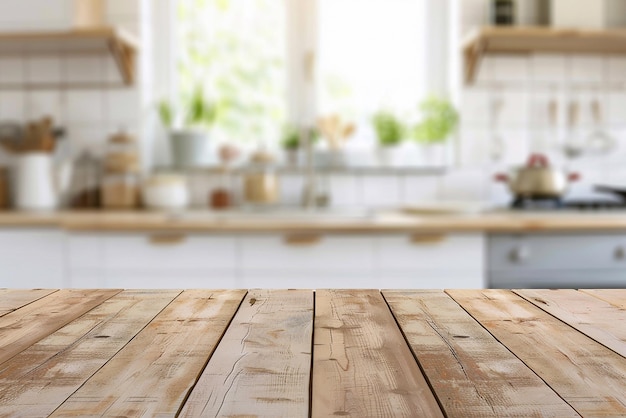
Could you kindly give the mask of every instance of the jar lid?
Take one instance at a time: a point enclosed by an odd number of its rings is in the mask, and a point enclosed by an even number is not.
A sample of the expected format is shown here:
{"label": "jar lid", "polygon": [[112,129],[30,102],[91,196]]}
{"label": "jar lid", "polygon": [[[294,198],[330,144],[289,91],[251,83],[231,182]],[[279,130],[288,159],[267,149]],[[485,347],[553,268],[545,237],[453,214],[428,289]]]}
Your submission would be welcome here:
{"label": "jar lid", "polygon": [[251,158],[251,162],[255,164],[271,164],[275,162],[274,156],[270,153],[266,151],[261,150],[252,154]]}
{"label": "jar lid", "polygon": [[145,182],[146,185],[151,186],[161,186],[182,185],[186,185],[186,177],[182,175],[176,174],[171,174],[154,174],[148,178]]}
{"label": "jar lid", "polygon": [[118,133],[114,134],[109,138],[109,142],[111,143],[118,144],[128,144],[135,143],[137,139],[133,136],[129,134],[124,130],[120,130]]}

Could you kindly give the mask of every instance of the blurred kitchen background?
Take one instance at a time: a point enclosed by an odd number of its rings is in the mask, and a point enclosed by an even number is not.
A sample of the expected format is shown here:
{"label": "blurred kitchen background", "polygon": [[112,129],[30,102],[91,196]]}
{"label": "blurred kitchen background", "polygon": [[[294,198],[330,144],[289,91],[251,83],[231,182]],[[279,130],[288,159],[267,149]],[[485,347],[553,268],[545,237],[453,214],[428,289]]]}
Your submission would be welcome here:
{"label": "blurred kitchen background", "polygon": [[[461,235],[452,254],[470,261],[448,271],[448,262],[424,269],[431,281],[415,283],[421,264],[408,253],[405,267],[382,268],[383,260],[366,272],[344,266],[314,270],[329,254],[358,264],[363,254],[384,252],[376,230],[367,244],[350,236],[318,257],[312,253],[287,268],[263,265],[264,252],[251,256],[250,276],[244,271],[246,250],[272,246],[267,235],[251,237],[248,244],[232,235],[213,245],[236,254],[223,265],[204,265],[205,246],[184,236],[133,236],[132,231],[160,233],[173,229],[165,222],[141,226],[150,215],[195,216],[186,234],[223,223],[212,215],[228,213],[230,222],[261,213],[273,222],[298,219],[307,246],[314,221],[356,222],[365,231],[374,211],[450,214],[503,213],[510,208],[612,212],[626,206],[619,196],[626,188],[626,0],[20,0],[0,0],[0,205],[7,211],[0,237],[0,248],[16,266],[12,277],[26,277],[24,284],[47,286],[34,276],[56,270],[54,286],[135,286],[166,286],[171,278],[190,277],[183,287],[290,286],[289,281],[264,279],[300,274],[300,267],[312,269],[310,286],[333,286],[335,277],[370,277],[341,284],[345,287],[382,287],[388,271],[399,271],[396,287],[467,287],[589,283],[586,266],[540,266],[530,282],[489,281],[490,269],[507,269],[489,258],[501,248],[506,260],[527,259],[527,247],[519,248],[518,235],[502,243],[473,225],[473,235]],[[617,285],[621,266],[588,264],[611,273],[601,285]],[[177,255],[148,249],[142,260],[143,241],[159,246],[179,244]],[[33,255],[19,248],[34,247],[50,263],[24,268]],[[539,281],[555,271],[572,273],[579,281]],[[82,231],[64,233],[55,227],[74,218]],[[221,286],[204,280],[208,271],[215,277],[235,277]],[[614,262],[622,241],[609,241],[610,259]],[[1,272],[0,288],[20,284]],[[138,215],[132,218],[94,218],[95,214]],[[105,224],[120,237],[96,233]],[[470,270],[474,281],[460,282],[456,279]],[[50,233],[47,247],[36,222]],[[238,232],[256,232],[241,225]],[[560,240],[549,248],[562,249]]]}

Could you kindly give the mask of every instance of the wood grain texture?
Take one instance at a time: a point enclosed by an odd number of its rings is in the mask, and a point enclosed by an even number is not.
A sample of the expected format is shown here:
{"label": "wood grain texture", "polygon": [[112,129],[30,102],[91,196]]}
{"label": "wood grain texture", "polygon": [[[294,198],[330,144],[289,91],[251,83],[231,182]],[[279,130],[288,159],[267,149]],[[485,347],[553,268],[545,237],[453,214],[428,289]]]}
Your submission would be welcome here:
{"label": "wood grain texture", "polygon": [[623,309],[614,306],[607,302],[575,290],[516,290],[515,293],[574,328],[626,358],[626,316]]}
{"label": "wood grain texture", "polygon": [[240,290],[224,291],[190,290],[182,293],[125,347],[51,415],[57,417],[89,417],[102,416],[135,417],[172,416],[176,415],[240,304],[247,291]]}
{"label": "wood grain texture", "polygon": [[452,297],[493,335],[536,373],[564,399],[583,416],[606,416],[621,417],[626,416],[626,359],[603,346],[520,297],[509,291],[488,290],[480,291],[447,290]]}
{"label": "wood grain texture", "polygon": [[248,416],[273,418],[278,417],[307,417],[309,410],[309,391],[314,300],[312,291],[278,291],[256,290],[250,291],[191,394],[180,416],[185,417]]}
{"label": "wood grain texture", "polygon": [[15,356],[0,367],[0,385],[3,389],[0,393],[0,416],[48,416],[138,333],[169,303],[178,295],[181,291],[145,291],[133,290],[123,292],[105,301],[99,306]]}
{"label": "wood grain texture", "polygon": [[17,354],[43,338],[53,333],[121,291],[112,289],[110,290],[60,290],[27,305],[18,310],[0,317],[0,365]]}
{"label": "wood grain texture", "polygon": [[341,291],[323,290],[316,293],[312,403],[312,417],[347,416],[362,418],[390,416],[399,417],[437,417],[443,415],[396,323],[380,293],[376,291]]}
{"label": "wood grain texture", "polygon": [[579,291],[590,295],[606,302],[621,309],[626,310],[626,289],[602,289],[598,290],[586,289],[582,289]]}
{"label": "wood grain texture", "polygon": [[56,290],[38,289],[19,290],[13,289],[2,289],[0,292],[0,317],[1,317],[52,293],[56,292]]}
{"label": "wood grain texture", "polygon": [[502,345],[454,301],[442,291],[384,291],[383,294],[431,384],[448,417],[470,418],[507,417],[579,417],[577,413],[521,361]]}

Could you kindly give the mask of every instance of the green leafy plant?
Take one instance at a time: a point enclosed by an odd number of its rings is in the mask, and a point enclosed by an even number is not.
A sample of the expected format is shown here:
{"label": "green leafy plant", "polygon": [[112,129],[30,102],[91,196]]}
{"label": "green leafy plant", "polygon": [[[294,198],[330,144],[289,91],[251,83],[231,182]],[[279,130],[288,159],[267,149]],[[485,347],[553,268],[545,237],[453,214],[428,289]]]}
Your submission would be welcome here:
{"label": "green leafy plant", "polygon": [[457,129],[459,122],[459,114],[452,104],[447,100],[436,97],[430,97],[420,104],[420,109],[423,115],[423,120],[413,128],[412,136],[418,142],[425,144],[436,144],[445,142],[448,137]]}
{"label": "green leafy plant", "polygon": [[377,135],[378,141],[381,146],[388,147],[395,146],[401,143],[404,138],[405,128],[401,122],[391,113],[386,111],[380,111],[373,116],[372,121],[374,127]]}
{"label": "green leafy plant", "polygon": [[[296,126],[292,125],[287,125],[283,131],[283,135],[281,141],[281,146],[286,150],[296,150],[302,147],[301,140],[301,132]],[[319,139],[319,133],[317,129],[312,128],[309,132],[310,137],[313,143],[317,143]]]}
{"label": "green leafy plant", "polygon": [[[208,101],[205,97],[202,87],[198,86],[193,91],[183,102],[180,112],[183,127],[210,127],[216,122],[220,113],[225,107],[224,103],[214,104]],[[161,121],[163,125],[172,129],[177,121],[176,111],[173,105],[168,101],[164,100],[158,103],[158,110]]]}

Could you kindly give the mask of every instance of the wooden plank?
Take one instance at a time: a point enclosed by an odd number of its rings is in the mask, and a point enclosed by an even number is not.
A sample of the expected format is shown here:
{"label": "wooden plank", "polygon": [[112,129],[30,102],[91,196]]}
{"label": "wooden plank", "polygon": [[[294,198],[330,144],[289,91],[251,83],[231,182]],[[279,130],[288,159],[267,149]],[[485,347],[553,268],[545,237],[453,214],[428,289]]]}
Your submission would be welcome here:
{"label": "wooden plank", "polygon": [[519,290],[514,292],[538,307],[619,354],[626,358],[626,315],[625,311],[599,299],[575,290]]}
{"label": "wooden plank", "polygon": [[0,387],[4,387],[0,394],[0,416],[47,416],[51,413],[121,349],[181,292],[179,291],[147,291],[133,290],[123,292],[104,302],[99,306],[4,363],[0,369]]}
{"label": "wooden plank", "polygon": [[17,354],[43,338],[53,333],[116,294],[121,290],[109,289],[111,290],[60,290],[25,306],[18,310],[0,317],[0,365]]}
{"label": "wooden plank", "polygon": [[384,296],[445,411],[447,417],[529,417],[533,416],[554,417],[579,417],[577,413],[521,361],[502,345],[454,301],[442,291],[384,291]]}
{"label": "wooden plank", "polygon": [[626,310],[626,289],[600,289],[602,290],[581,289],[580,291],[595,297],[608,303],[621,309]]}
{"label": "wooden plank", "polygon": [[537,374],[583,416],[626,416],[626,360],[622,357],[543,311],[522,298],[509,291],[487,290],[479,291],[448,290],[449,294],[493,335]]}
{"label": "wooden plank", "polygon": [[52,293],[57,290],[45,289],[27,289],[23,290],[5,289],[0,294],[0,317],[1,317]]}
{"label": "wooden plank", "polygon": [[351,291],[325,290],[316,292],[312,400],[312,417],[341,416],[366,417],[398,416],[413,417],[418,416],[431,417],[444,416],[385,302],[378,291],[355,290]]}
{"label": "wooden plank", "polygon": [[314,301],[312,291],[278,291],[256,290],[249,293],[182,410],[181,417],[253,416],[258,417],[307,417],[309,412],[309,391]]}
{"label": "wooden plank", "polygon": [[184,292],[165,309],[140,333],[52,414],[57,417],[82,417],[109,416],[128,417],[151,416],[175,416],[184,400],[200,375],[207,361],[247,292],[239,290],[220,291],[194,290]]}

